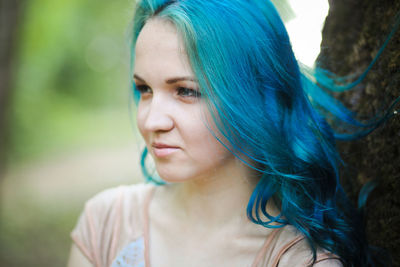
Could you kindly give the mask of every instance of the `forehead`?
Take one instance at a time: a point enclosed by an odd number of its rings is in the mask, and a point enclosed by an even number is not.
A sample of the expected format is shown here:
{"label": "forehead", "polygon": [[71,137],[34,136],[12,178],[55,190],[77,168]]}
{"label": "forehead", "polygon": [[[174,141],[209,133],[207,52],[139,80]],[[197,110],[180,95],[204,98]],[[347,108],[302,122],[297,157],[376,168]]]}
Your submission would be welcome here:
{"label": "forehead", "polygon": [[154,48],[168,49],[172,51],[180,47],[180,40],[176,29],[172,22],[164,19],[156,18],[152,18],[147,21],[140,33],[137,40],[135,52],[140,54],[149,50],[153,50],[151,51],[154,52]]}
{"label": "forehead", "polygon": [[135,71],[145,68],[163,68],[167,70],[175,65],[171,70],[176,70],[178,64],[181,69],[190,69],[187,57],[182,40],[173,23],[165,19],[157,18],[152,18],[147,21],[140,33],[137,40],[135,50]]}

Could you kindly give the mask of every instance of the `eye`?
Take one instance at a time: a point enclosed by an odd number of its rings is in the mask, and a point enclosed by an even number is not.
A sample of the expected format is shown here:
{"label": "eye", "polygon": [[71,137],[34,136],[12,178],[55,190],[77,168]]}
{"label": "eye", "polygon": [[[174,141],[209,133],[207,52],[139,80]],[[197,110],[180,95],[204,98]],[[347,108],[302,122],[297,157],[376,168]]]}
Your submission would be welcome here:
{"label": "eye", "polygon": [[149,86],[145,85],[136,85],[135,88],[141,95],[144,94],[148,93],[152,93],[151,88]]}
{"label": "eye", "polygon": [[178,87],[177,90],[177,94],[184,97],[193,97],[197,98],[201,97],[201,93],[199,91],[192,89],[184,87]]}

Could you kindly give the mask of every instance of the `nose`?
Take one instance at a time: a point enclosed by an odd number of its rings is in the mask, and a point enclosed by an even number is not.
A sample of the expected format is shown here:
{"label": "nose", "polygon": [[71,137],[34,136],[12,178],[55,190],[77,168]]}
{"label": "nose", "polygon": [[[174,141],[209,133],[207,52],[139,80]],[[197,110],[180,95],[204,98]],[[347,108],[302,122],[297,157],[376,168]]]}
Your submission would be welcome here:
{"label": "nose", "polygon": [[153,96],[153,98],[150,103],[146,104],[148,105],[144,123],[144,130],[151,132],[163,132],[171,130],[174,126],[174,123],[171,112],[172,108],[168,102],[160,96],[160,97]]}

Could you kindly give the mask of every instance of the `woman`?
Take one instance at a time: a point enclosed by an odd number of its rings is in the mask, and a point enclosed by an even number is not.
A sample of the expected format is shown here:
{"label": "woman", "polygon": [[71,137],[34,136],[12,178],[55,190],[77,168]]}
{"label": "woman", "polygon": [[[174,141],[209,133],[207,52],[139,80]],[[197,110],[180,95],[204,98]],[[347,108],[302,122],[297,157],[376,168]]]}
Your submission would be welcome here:
{"label": "woman", "polygon": [[[371,263],[360,217],[347,199],[338,181],[338,166],[340,159],[335,147],[334,134],[326,122],[311,105],[309,98],[323,92],[302,73],[295,58],[284,26],[271,2],[264,0],[175,0],[141,0],[137,5],[134,18],[132,56],[135,98],[138,102],[137,117],[138,127],[146,143],[142,164],[145,175],[154,183],[119,187],[102,192],[88,201],[76,227],[72,233],[73,243],[69,266],[324,266],[365,266]],[[314,103],[331,108],[334,115],[354,123],[352,118],[340,105],[325,97]],[[149,176],[145,164],[145,158],[148,153],[152,156],[160,179]]]}

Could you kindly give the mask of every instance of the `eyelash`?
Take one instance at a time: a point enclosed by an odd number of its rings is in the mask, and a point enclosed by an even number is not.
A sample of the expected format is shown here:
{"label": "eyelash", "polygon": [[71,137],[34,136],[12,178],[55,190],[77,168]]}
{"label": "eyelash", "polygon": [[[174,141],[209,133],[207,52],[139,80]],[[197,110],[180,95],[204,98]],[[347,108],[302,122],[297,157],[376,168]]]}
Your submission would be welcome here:
{"label": "eyelash", "polygon": [[145,93],[148,93],[148,91],[150,88],[148,86],[144,85],[137,85],[135,86],[135,90],[137,90],[141,95]]}
{"label": "eyelash", "polygon": [[[192,89],[184,87],[177,87],[176,90],[178,95],[185,97],[190,97],[199,98],[201,97],[201,93],[199,91]],[[134,87],[136,88],[136,89],[141,95],[147,93],[151,93],[151,90],[149,86],[145,85],[138,85]]]}
{"label": "eyelash", "polygon": [[178,87],[177,89],[178,95],[182,95],[183,96],[182,92],[186,94],[184,96],[188,97],[192,97],[199,98],[201,97],[201,93],[199,91],[192,89],[184,87]]}

